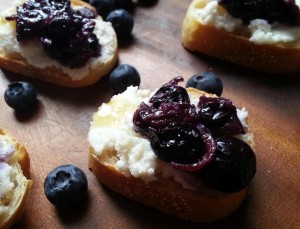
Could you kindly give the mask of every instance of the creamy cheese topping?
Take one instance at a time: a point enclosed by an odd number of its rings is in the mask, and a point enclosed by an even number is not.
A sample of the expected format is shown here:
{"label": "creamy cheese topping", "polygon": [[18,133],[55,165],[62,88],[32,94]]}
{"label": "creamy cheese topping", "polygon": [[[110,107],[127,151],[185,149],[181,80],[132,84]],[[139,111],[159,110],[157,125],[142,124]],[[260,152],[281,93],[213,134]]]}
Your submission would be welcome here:
{"label": "creamy cheese topping", "polygon": [[[154,169],[156,166],[156,157],[153,152],[149,141],[141,136],[133,130],[133,123],[132,121],[133,113],[143,100],[148,99],[151,91],[143,90],[139,90],[135,87],[129,87],[124,93],[113,96],[109,104],[103,104],[95,115],[93,123],[88,136],[89,143],[94,149],[97,156],[98,156],[109,151],[116,151],[119,159],[116,163],[116,169],[127,175],[132,175],[136,177],[141,177],[146,180],[151,180],[155,179],[154,174]],[[98,118],[101,122],[97,123]]]}
{"label": "creamy cheese topping", "polygon": [[292,42],[298,40],[300,36],[300,27],[298,26],[292,27],[288,27],[282,24],[278,23],[270,24],[265,20],[260,19],[256,19],[251,21],[249,26],[247,27],[250,29],[252,36],[248,39],[251,41],[258,44],[270,44],[282,42],[285,43]]}
{"label": "creamy cheese topping", "polygon": [[12,168],[7,162],[11,157],[13,154],[15,150],[14,146],[10,143],[4,139],[0,138],[0,199],[7,193],[11,191],[14,187],[14,183],[11,179],[13,173]]}
{"label": "creamy cheese topping", "polygon": [[[172,178],[181,184],[184,188],[196,190],[201,183],[189,175],[185,172],[175,169],[168,163],[162,161],[157,158],[151,147],[149,140],[133,130],[133,114],[143,100],[146,104],[152,95],[149,90],[140,90],[136,87],[129,87],[124,93],[113,96],[110,102],[101,106],[95,114],[89,131],[88,138],[89,144],[94,150],[97,157],[100,158],[110,157],[109,152],[116,152],[118,160],[115,163],[116,169],[127,176],[131,175],[135,177],[139,177],[148,182],[157,179],[155,175],[159,173],[168,178]],[[248,128],[246,122],[248,113],[244,108],[237,111],[238,116],[245,128]],[[238,137],[247,142],[252,139],[252,135],[246,134],[245,136],[241,135]],[[192,103],[197,104],[198,101],[195,96],[190,99]]]}
{"label": "creamy cheese topping", "polygon": [[[278,23],[274,23],[270,24],[265,20],[260,19],[256,19],[251,21],[245,31],[250,34],[249,40],[254,43],[261,44],[266,44],[285,43],[297,41],[300,37],[300,26],[286,26],[282,24]],[[204,0],[203,7],[197,8],[194,12],[194,17],[198,19],[201,24],[214,26],[218,29],[224,29],[225,31],[232,32],[235,30],[241,30],[245,29],[241,19],[235,18],[228,13],[228,12],[218,5],[218,2],[214,0]],[[295,1],[298,6],[300,5],[300,1],[299,0]]]}
{"label": "creamy cheese topping", "polygon": [[8,164],[4,162],[0,162],[0,198],[2,198],[5,194],[9,192],[13,189],[14,185],[13,181],[9,178],[11,178],[12,171],[12,167],[8,165]]}
{"label": "creamy cheese topping", "polygon": [[[82,67],[78,68],[71,68],[67,66],[64,66],[56,60],[49,57],[44,51],[40,43],[35,40],[26,41],[18,42],[16,39],[16,31],[12,22],[5,23],[3,18],[1,22],[0,37],[0,45],[4,52],[9,53],[19,53],[31,65],[37,68],[55,67],[59,68],[73,80],[81,80],[85,76],[93,69],[105,64],[113,55],[117,48],[115,40],[115,33],[113,28],[110,22],[105,22],[99,17],[95,18],[97,19],[93,19],[96,23],[94,31],[98,39],[101,46],[101,56],[94,58],[90,58],[88,62]],[[8,11],[2,13],[1,15],[8,16],[15,14],[15,12],[12,12],[10,8]],[[76,9],[83,7],[74,7]],[[19,5],[23,3],[18,2]]]}
{"label": "creamy cheese topping", "polygon": [[9,143],[6,141],[0,141],[0,162],[7,162],[11,156],[12,156],[15,150],[14,146]]}
{"label": "creamy cheese topping", "polygon": [[223,29],[229,32],[231,32],[236,28],[242,25],[242,21],[243,20],[232,17],[228,12],[224,10],[220,10],[218,6],[218,2],[213,0],[204,0],[205,4],[203,8],[197,8],[194,13],[195,13],[195,18],[197,18],[201,24],[214,26],[218,29]]}

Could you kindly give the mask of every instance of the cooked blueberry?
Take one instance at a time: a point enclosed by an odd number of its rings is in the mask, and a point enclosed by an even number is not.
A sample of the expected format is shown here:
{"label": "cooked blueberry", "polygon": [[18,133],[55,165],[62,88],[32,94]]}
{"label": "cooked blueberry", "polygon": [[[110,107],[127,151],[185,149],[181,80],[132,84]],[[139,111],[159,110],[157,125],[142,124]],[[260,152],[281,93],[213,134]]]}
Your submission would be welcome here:
{"label": "cooked blueberry", "polygon": [[230,135],[245,134],[245,131],[237,115],[237,111],[234,105],[231,100],[220,97],[215,98],[211,97],[201,96],[199,99],[198,106],[199,110],[198,115],[199,120],[208,127],[209,127],[211,131],[214,136],[221,136]]}
{"label": "cooked blueberry", "polygon": [[165,129],[182,126],[188,126],[191,124],[196,124],[198,120],[197,119],[197,115],[196,108],[194,105],[186,103],[176,103],[171,102],[167,103],[163,103],[158,107],[150,106],[144,103],[141,104],[134,114],[133,120],[137,131],[145,132],[149,129],[152,131],[158,131],[162,132],[164,128]]}
{"label": "cooked blueberry", "polygon": [[101,15],[104,20],[110,12],[114,10],[116,6],[115,1],[116,0],[89,0],[89,4],[91,5],[95,8],[99,15]]}
{"label": "cooked blueberry", "polygon": [[243,1],[239,0],[218,0],[219,4],[223,7],[233,16],[242,19],[244,23],[248,23],[254,19],[262,19],[267,20],[270,24],[276,21],[290,25],[300,25],[300,12],[299,8],[294,0],[247,0]]}
{"label": "cooked blueberry", "polygon": [[131,34],[134,24],[133,18],[131,14],[127,11],[124,9],[118,9],[114,10],[107,16],[106,21],[111,22],[112,25],[118,37],[127,37]]}
{"label": "cooked blueberry", "polygon": [[128,64],[124,64],[119,66],[111,72],[109,79],[110,83],[112,87],[116,93],[120,93],[124,92],[127,88],[129,86],[139,86],[140,84],[140,76],[137,70],[132,66]]}
{"label": "cooked blueberry", "polygon": [[79,168],[73,165],[66,164],[55,168],[48,174],[45,180],[44,185],[44,191],[47,198],[51,203],[57,206],[68,206],[76,204],[80,202],[84,197],[86,195],[88,183],[87,182],[87,178],[84,172]]}
{"label": "cooked blueberry", "polygon": [[4,94],[4,98],[7,105],[14,109],[18,110],[31,108],[32,107],[36,104],[37,100],[37,92],[35,88],[30,83],[24,82],[14,82],[10,84],[9,84]]}
{"label": "cooked blueberry", "polygon": [[191,87],[196,88],[203,91],[210,93],[215,94],[219,96],[221,95],[223,90],[223,86],[222,82],[214,73],[210,72],[205,72],[203,73],[199,73],[192,76],[187,82],[186,87]]}
{"label": "cooked blueberry", "polygon": [[198,159],[202,157],[203,142],[202,142],[200,134],[192,125],[189,125],[184,127],[180,126],[176,126],[167,128],[163,128],[162,130],[153,131],[151,138],[151,146],[154,152],[158,158],[164,161],[169,162],[173,162],[183,164],[194,164]]}
{"label": "cooked blueberry", "polygon": [[183,81],[183,77],[179,76],[173,79],[169,82],[165,84],[160,88],[158,89],[154,95],[150,98],[149,102],[153,103],[153,105],[156,109],[158,107],[163,103],[168,103],[172,102],[181,103],[190,103],[189,95],[188,94],[185,88],[182,87],[177,84],[182,81]]}
{"label": "cooked blueberry", "polygon": [[213,161],[199,172],[201,174],[205,182],[213,187],[218,190],[224,192],[237,192],[249,185],[250,182],[253,178],[256,172],[256,158],[254,153],[250,146],[243,141],[233,137],[227,137],[217,138],[217,149],[214,156]]}

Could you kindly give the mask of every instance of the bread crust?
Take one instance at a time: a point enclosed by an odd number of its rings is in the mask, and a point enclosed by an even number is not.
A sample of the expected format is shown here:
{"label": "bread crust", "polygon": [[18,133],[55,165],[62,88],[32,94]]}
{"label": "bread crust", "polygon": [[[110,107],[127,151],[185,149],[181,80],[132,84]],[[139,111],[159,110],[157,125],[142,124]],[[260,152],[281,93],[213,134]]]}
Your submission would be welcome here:
{"label": "bread crust", "polygon": [[291,73],[300,71],[300,48],[295,43],[285,44],[277,44],[271,45],[263,44],[259,45],[249,41],[248,37],[240,34],[231,33],[224,30],[215,28],[214,26],[204,25],[200,23],[194,15],[194,11],[205,4],[203,0],[194,0],[189,7],[183,22],[182,29],[181,39],[183,47],[194,52],[198,52],[230,62],[250,68],[269,73],[276,74]]}
{"label": "bread crust", "polygon": [[[182,219],[199,223],[207,223],[221,219],[229,215],[239,207],[247,195],[249,188],[248,187],[235,193],[222,193],[206,186],[199,188],[195,191],[190,189],[183,188],[180,184],[169,178],[166,178],[159,174],[156,174],[157,179],[154,181],[146,182],[142,179],[131,176],[127,176],[117,170],[114,163],[116,162],[117,158],[114,159],[102,157],[97,157],[92,146],[89,146],[89,162],[88,166],[95,175],[99,182],[130,199],[158,209],[166,213]],[[215,96],[193,88],[187,88],[189,94],[198,95],[205,94],[208,96]],[[104,155],[111,155],[111,157],[117,157],[115,152],[105,152]]]}
{"label": "bread crust", "polygon": [[18,194],[13,196],[16,198],[13,200],[15,204],[9,209],[9,213],[5,217],[0,219],[0,228],[3,229],[10,228],[14,223],[20,219],[26,207],[28,200],[32,184],[32,180],[29,180],[30,174],[30,159],[26,148],[17,141],[4,130],[0,128],[0,133],[1,137],[5,137],[9,142],[13,144],[15,148],[15,152],[13,156],[13,160],[16,160],[20,168],[19,172],[23,174],[27,179],[17,187],[16,186],[15,190]]}
{"label": "bread crust", "polygon": [[19,196],[19,198],[18,205],[16,205],[14,211],[10,214],[8,218],[7,218],[2,222],[0,224],[0,228],[4,229],[8,229],[9,228],[21,218],[25,210],[28,200],[30,192],[31,187],[32,185],[32,181],[30,180],[29,179],[26,183],[24,189],[24,193],[23,191],[21,196]]}
{"label": "bread crust", "polygon": [[[118,59],[117,40],[115,35],[113,43],[114,49],[114,53],[100,66],[98,66],[92,70],[90,69],[88,74],[83,77],[79,80],[73,80],[69,75],[65,73],[60,69],[54,66],[43,68],[37,68],[31,65],[18,53],[9,54],[4,52],[0,50],[0,67],[8,71],[20,74],[48,82],[62,86],[69,87],[83,87],[94,84],[104,76],[108,74],[115,65]],[[83,1],[77,0],[71,0],[72,6],[78,6],[87,7],[93,10],[96,10],[91,6]]]}
{"label": "bread crust", "polygon": [[102,162],[93,154],[91,149],[89,156],[89,167],[97,178],[99,182],[130,199],[158,209],[168,214],[175,216],[184,220],[200,223],[207,223],[221,219],[229,215],[238,208],[247,195],[248,187],[236,193],[223,193],[212,190],[211,194],[203,196],[201,191],[194,192],[190,190],[184,189],[178,184],[171,180],[160,177],[155,181],[147,183],[141,179],[130,176],[129,178],[117,171],[114,166]]}

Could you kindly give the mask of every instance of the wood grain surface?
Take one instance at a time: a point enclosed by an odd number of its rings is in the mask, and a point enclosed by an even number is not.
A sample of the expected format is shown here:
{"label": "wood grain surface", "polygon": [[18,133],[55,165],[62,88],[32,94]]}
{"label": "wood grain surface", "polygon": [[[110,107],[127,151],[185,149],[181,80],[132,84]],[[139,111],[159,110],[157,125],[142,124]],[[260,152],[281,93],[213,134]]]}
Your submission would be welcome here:
{"label": "wood grain surface", "polygon": [[[256,142],[255,149],[257,157],[257,172],[251,188],[251,194],[238,210],[228,218],[212,224],[202,225],[182,221],[145,206],[129,200],[100,185],[87,166],[87,156],[88,148],[87,135],[93,114],[101,103],[108,101],[113,94],[106,77],[93,86],[80,89],[69,89],[26,78],[6,71],[0,71],[0,89],[2,96],[8,83],[18,80],[27,80],[37,88],[39,104],[36,110],[26,113],[16,113],[6,105],[3,96],[0,99],[0,126],[8,130],[20,141],[26,145],[31,157],[31,176],[34,182],[27,209],[22,219],[14,228],[173,228],[241,228],[245,229],[260,228],[284,228],[293,229],[300,228],[300,74],[273,76],[250,70],[200,55],[191,54],[181,46],[180,37],[182,22],[190,0],[159,0],[153,4],[147,6],[136,3],[133,12],[135,22],[132,41],[120,43],[119,64],[127,63],[136,67],[141,75],[141,88],[157,88],[175,76],[182,75],[186,80],[195,73],[211,70],[222,79],[224,86],[223,97],[231,98],[238,107],[246,107],[250,114],[249,122]],[[71,163],[83,169],[87,175],[89,184],[87,201],[76,209],[57,209],[45,198],[43,186],[46,175],[55,167],[66,163]],[[11,1],[0,1],[0,10],[4,9],[10,5]]]}

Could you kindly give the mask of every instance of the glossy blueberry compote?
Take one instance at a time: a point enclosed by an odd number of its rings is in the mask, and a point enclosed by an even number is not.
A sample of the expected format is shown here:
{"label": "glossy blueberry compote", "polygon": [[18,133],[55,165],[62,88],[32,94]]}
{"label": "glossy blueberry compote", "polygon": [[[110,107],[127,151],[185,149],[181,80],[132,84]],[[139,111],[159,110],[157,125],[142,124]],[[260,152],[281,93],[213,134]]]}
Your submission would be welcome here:
{"label": "glossy blueberry compote", "polygon": [[100,55],[101,48],[97,36],[93,33],[95,25],[95,21],[91,20],[96,18],[97,13],[85,7],[77,10],[74,10],[71,6],[70,0],[26,0],[23,5],[18,6],[16,14],[5,18],[8,20],[16,20],[16,37],[19,42],[35,39],[41,44],[46,54],[52,58],[57,60],[62,64],[73,68],[82,66],[92,57],[96,57]]}
{"label": "glossy blueberry compote", "polygon": [[[133,116],[134,130],[148,138],[154,152],[159,159],[169,163],[176,169],[183,170],[196,173],[206,178],[204,181],[218,190],[226,192],[235,192],[245,187],[245,184],[249,184],[256,172],[256,160],[255,155],[251,147],[244,142],[233,136],[246,133],[237,115],[237,111],[231,100],[219,97],[212,97],[200,96],[198,104],[194,105],[191,101],[186,89],[178,85],[179,82],[183,81],[183,77],[177,77],[172,80],[161,87],[150,99],[148,103],[144,102],[138,107]],[[216,182],[216,180],[222,180],[218,173],[226,175],[224,182],[228,186],[220,182]],[[217,162],[221,159],[227,162],[222,164]],[[235,181],[226,183],[226,179],[230,181],[232,177]],[[232,167],[237,166],[236,171]],[[228,172],[234,170],[234,172]]]}
{"label": "glossy blueberry compote", "polygon": [[234,17],[242,19],[246,23],[254,19],[262,19],[266,20],[270,23],[276,22],[280,22],[289,25],[300,25],[300,11],[298,6],[296,5],[295,0],[218,0],[218,3],[228,11]]}

